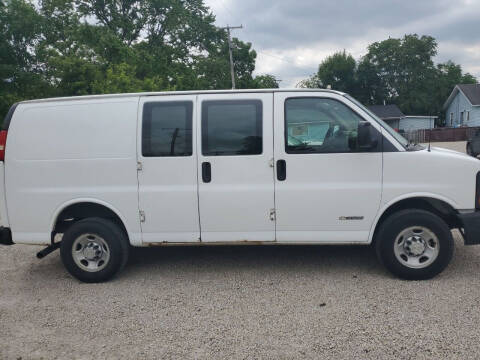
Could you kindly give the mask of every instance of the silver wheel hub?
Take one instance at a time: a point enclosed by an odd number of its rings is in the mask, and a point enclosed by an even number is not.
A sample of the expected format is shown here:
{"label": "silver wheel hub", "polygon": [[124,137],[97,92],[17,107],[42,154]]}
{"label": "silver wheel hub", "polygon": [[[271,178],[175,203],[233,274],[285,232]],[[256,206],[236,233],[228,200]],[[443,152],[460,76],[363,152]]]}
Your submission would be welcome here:
{"label": "silver wheel hub", "polygon": [[107,265],[110,258],[110,250],[105,240],[96,234],[84,234],[75,239],[72,248],[72,256],[77,266],[79,266],[82,270],[90,272],[96,272],[102,270]]}
{"label": "silver wheel hub", "polygon": [[96,242],[92,241],[93,242],[89,242],[87,246],[83,249],[83,254],[87,260],[96,260],[97,258],[101,258],[102,254],[103,254],[103,250],[100,245]]}
{"label": "silver wheel hub", "polygon": [[426,247],[425,242],[420,236],[416,236],[409,237],[404,243],[405,250],[409,255],[414,256],[418,256],[422,255],[425,251]]}
{"label": "silver wheel hub", "polygon": [[394,252],[397,259],[400,263],[410,268],[414,268],[418,269],[427,267],[435,261],[438,256],[440,248],[440,244],[437,236],[428,228],[421,226],[416,226],[407,228],[400,232],[396,238],[394,246]]}

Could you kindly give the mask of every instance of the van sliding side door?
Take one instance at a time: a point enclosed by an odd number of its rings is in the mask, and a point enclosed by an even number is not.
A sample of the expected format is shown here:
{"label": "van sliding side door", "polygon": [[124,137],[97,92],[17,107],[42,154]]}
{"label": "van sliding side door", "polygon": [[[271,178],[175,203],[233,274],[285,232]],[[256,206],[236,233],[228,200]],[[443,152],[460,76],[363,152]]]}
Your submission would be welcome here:
{"label": "van sliding side door", "polygon": [[273,155],[273,93],[233,93],[231,94],[211,94],[198,96],[197,109],[198,168],[201,242],[241,242],[256,241],[267,242],[275,240],[274,188]]}

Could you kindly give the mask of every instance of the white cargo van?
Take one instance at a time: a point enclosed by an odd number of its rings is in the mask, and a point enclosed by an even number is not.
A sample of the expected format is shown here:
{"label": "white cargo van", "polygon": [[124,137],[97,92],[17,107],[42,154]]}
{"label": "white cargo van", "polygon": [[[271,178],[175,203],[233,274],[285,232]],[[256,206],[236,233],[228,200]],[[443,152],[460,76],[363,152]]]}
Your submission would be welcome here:
{"label": "white cargo van", "polygon": [[451,259],[454,247],[451,229],[459,228],[467,245],[480,243],[480,161],[456,152],[410,144],[363,106],[346,94],[325,90],[244,90],[106,95],[26,101],[14,105],[6,117],[0,136],[0,210],[1,244],[49,245],[36,255],[41,258],[59,247],[66,269],[78,279],[88,282],[106,281],[126,264],[130,246],[245,244],[374,244],[380,259],[391,272],[405,279],[424,279],[433,277],[444,269]]}

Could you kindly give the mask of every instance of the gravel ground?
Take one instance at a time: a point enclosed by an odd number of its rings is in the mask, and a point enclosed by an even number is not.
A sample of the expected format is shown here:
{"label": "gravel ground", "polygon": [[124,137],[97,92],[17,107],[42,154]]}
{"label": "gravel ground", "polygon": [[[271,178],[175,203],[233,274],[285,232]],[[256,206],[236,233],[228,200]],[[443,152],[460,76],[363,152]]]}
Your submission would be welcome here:
{"label": "gravel ground", "polygon": [[0,347],[0,359],[61,359],[138,358],[237,359],[274,358],[400,359],[477,358],[480,353],[478,334],[480,323],[480,247],[464,247],[457,233],[456,239],[456,255],[447,270],[433,280],[420,282],[401,281],[391,276],[379,265],[370,247],[318,246],[257,246],[142,248],[134,249],[128,266],[115,280],[104,284],[83,284],[71,278],[63,268],[58,252],[38,261],[33,255],[41,248],[21,245],[0,248],[0,331],[4,340]]}

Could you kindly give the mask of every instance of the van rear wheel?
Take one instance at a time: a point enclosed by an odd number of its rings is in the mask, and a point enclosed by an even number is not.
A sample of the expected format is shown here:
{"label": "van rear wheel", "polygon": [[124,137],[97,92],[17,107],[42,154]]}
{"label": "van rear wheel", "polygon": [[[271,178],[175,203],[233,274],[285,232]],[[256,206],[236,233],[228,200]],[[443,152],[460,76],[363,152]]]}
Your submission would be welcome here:
{"label": "van rear wheel", "polygon": [[438,216],[428,211],[416,209],[407,209],[391,215],[382,224],[376,236],[376,251],[379,259],[391,273],[401,278],[411,280],[420,280],[432,278],[444,270],[452,259],[454,248],[454,241],[448,225]]}
{"label": "van rear wheel", "polygon": [[66,230],[63,237],[60,248],[61,257],[65,267],[71,275],[83,282],[92,283],[107,281],[117,274],[126,264],[128,259],[129,249],[128,240],[126,235],[120,227],[111,221],[101,218],[86,218],[75,223]]}

